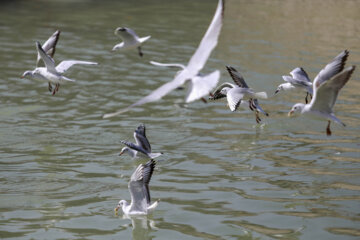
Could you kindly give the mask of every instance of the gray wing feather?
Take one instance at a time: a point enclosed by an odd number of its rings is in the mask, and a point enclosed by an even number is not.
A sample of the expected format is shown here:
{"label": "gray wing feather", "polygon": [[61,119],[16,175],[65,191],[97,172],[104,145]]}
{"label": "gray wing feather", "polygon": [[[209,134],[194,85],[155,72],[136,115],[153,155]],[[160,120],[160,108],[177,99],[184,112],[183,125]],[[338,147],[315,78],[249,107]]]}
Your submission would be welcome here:
{"label": "gray wing feather", "polygon": [[48,71],[56,74],[57,72],[55,68],[55,63],[53,59],[45,53],[45,52],[42,48],[40,43],[38,42],[36,42],[36,45],[38,53],[43,61]]}
{"label": "gray wing feather", "polygon": [[134,137],[137,143],[137,145],[144,149],[146,152],[151,153],[151,146],[146,136],[145,129],[145,125],[141,124],[135,131],[134,133]]}
{"label": "gray wing feather", "polygon": [[244,79],[242,75],[234,68],[230,66],[226,66],[226,68],[232,78],[235,83],[236,84],[240,87],[245,88],[249,88]]}
{"label": "gray wing feather", "polygon": [[146,155],[148,155],[148,152],[144,149],[142,147],[130,142],[123,140],[119,141],[124,144],[128,147],[132,149],[142,153]]}
{"label": "gray wing feather", "polygon": [[[51,57],[53,58],[55,53],[56,47],[56,45],[58,41],[60,35],[60,31],[58,29],[57,31],[53,33],[51,37],[42,45],[43,50]],[[39,52],[37,56],[36,66],[38,66],[41,59]]]}
{"label": "gray wing feather", "polygon": [[301,67],[296,67],[298,68],[293,69],[290,73],[294,79],[301,80],[299,81],[306,82],[311,82],[311,81],[308,76],[308,75],[305,70]]}
{"label": "gray wing feather", "polygon": [[226,82],[222,84],[218,87],[217,87],[212,95],[214,96],[208,98],[211,100],[215,100],[220,99],[226,97],[226,95],[221,93],[221,90],[225,87],[233,88],[236,86],[230,83]]}
{"label": "gray wing feather", "polygon": [[87,65],[97,65],[97,63],[95,62],[84,61],[76,60],[65,60],[58,64],[56,68],[56,71],[61,74],[65,73],[66,71],[74,65],[78,64]]}

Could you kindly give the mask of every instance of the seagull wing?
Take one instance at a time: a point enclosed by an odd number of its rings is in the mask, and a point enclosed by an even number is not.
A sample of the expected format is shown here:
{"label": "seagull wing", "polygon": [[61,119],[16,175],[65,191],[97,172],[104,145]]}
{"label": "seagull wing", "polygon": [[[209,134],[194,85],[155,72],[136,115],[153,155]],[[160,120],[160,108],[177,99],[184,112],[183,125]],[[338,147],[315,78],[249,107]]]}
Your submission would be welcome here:
{"label": "seagull wing", "polygon": [[244,88],[249,88],[244,79],[242,75],[234,68],[230,66],[226,66],[226,68],[232,78],[236,85],[237,84],[239,87]]}
{"label": "seagull wing", "polygon": [[135,211],[146,212],[149,205],[150,205],[151,201],[149,186],[149,183],[151,179],[156,163],[156,162],[152,159],[145,164],[140,164],[136,169],[132,175],[128,186],[131,196],[131,207],[130,211]]}
{"label": "seagull wing", "polygon": [[219,0],[217,8],[211,23],[193,56],[191,58],[187,66],[189,72],[195,75],[203,68],[213,49],[214,49],[217,44],[219,35],[221,30],[224,13],[224,0]]}
{"label": "seagull wing", "polygon": [[164,64],[166,63],[161,63],[154,61],[150,61],[151,64],[157,66],[165,67],[169,67],[180,68],[185,69],[185,66],[182,64],[174,63]]}
{"label": "seagull wing", "polygon": [[308,75],[304,69],[300,67],[296,67],[298,68],[293,69],[290,73],[294,80],[295,79],[296,79],[302,82],[310,82],[311,84],[311,81],[308,76]]}
{"label": "seagull wing", "polygon": [[231,88],[227,93],[227,98],[228,104],[230,108],[231,111],[236,111],[239,106],[244,95],[243,94],[240,88]]}
{"label": "seagull wing", "polygon": [[87,65],[96,65],[99,63],[93,62],[84,61],[74,60],[65,60],[58,64],[56,68],[56,71],[61,74],[65,73],[66,71],[74,65],[78,64]]}
{"label": "seagull wing", "polygon": [[226,87],[231,88],[235,88],[236,86],[230,83],[226,82],[222,84],[218,87],[216,89],[212,95],[214,95],[208,99],[215,100],[220,99],[226,97],[226,94],[221,93],[221,90]]}
{"label": "seagull wing", "polygon": [[199,76],[199,75],[192,78],[190,82],[190,86],[186,99],[186,103],[188,103],[199,99],[210,93],[212,89],[216,86],[220,77],[220,71],[217,70],[205,76]]}
{"label": "seagull wing", "polygon": [[140,146],[130,142],[123,140],[119,141],[124,144],[128,147],[132,149],[142,153],[146,155],[148,155],[148,152]]}
{"label": "seagull wing", "polygon": [[[54,54],[55,54],[56,46],[57,43],[60,35],[60,31],[58,29],[57,31],[53,33],[51,37],[42,45],[43,50],[47,53],[46,54],[53,58]],[[41,59],[39,52],[37,56],[36,66],[38,66]]]}
{"label": "seagull wing", "polygon": [[37,51],[44,63],[48,71],[52,73],[57,74],[57,72],[55,68],[55,63],[53,59],[48,55],[45,52],[42,48],[41,44],[38,42],[36,42]]}
{"label": "seagull wing", "polygon": [[137,145],[144,149],[146,152],[151,153],[151,146],[146,136],[145,130],[145,126],[146,125],[142,124],[135,130],[134,135],[134,137],[136,141]]}
{"label": "seagull wing", "polygon": [[328,80],[337,74],[341,72],[344,68],[346,61],[348,57],[349,53],[347,50],[344,50],[322,69],[319,73],[315,78],[313,84],[313,91],[316,92],[316,88],[317,88],[324,82]]}
{"label": "seagull wing", "polygon": [[330,79],[324,82],[318,87],[316,92],[310,104],[312,110],[317,110],[322,112],[331,113],[339,92],[343,86],[347,83],[356,67],[352,66],[347,68]]}
{"label": "seagull wing", "polygon": [[170,92],[183,84],[186,80],[191,78],[193,76],[190,76],[186,68],[185,70],[183,70],[176,76],[174,80],[163,85],[158,88],[149,94],[133,104],[129,106],[128,107],[114,113],[107,114],[103,115],[103,118],[109,118],[120,114],[130,110],[131,109],[136,106],[139,106],[147,103],[156,101],[162,98],[162,97],[166,95]]}

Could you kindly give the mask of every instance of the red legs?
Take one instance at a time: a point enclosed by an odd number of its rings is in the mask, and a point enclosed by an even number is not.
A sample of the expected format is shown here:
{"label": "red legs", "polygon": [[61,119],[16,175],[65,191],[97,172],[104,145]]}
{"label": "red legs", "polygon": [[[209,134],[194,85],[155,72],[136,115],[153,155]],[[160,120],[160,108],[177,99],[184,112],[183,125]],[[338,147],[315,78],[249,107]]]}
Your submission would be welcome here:
{"label": "red legs", "polygon": [[143,53],[142,52],[141,47],[138,47],[139,56],[142,57],[143,57]]}
{"label": "red legs", "polygon": [[50,82],[48,82],[48,88],[49,92],[52,92],[52,86]]}
{"label": "red legs", "polygon": [[207,103],[207,100],[206,99],[202,97],[201,100],[205,103]]}
{"label": "red legs", "polygon": [[308,96],[310,96],[310,102],[312,98],[312,95],[307,92],[305,99],[305,103],[308,104],[309,100],[308,102]]}
{"label": "red legs", "polygon": [[55,87],[52,93],[52,95],[55,95],[56,92],[58,92],[60,85],[59,83],[56,83]]}
{"label": "red legs", "polygon": [[332,121],[328,120],[328,124],[326,130],[326,132],[327,136],[331,136],[332,132],[331,133],[330,126],[331,122]]}
{"label": "red legs", "polygon": [[261,118],[259,116],[259,112],[257,111],[255,112],[256,122],[259,124],[261,122]]}

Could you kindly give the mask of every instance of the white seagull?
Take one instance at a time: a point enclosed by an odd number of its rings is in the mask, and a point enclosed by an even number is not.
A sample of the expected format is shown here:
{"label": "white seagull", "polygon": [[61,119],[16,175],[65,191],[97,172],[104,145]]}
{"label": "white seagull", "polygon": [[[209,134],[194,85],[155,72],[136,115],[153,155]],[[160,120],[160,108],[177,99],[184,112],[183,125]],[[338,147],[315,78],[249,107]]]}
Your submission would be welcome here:
{"label": "white seagull", "polygon": [[136,130],[134,132],[134,138],[136,142],[136,144],[122,140],[121,142],[127,146],[127,147],[122,148],[121,152],[120,152],[119,156],[125,153],[129,155],[134,158],[137,157],[137,153],[141,153],[141,157],[145,157],[153,159],[160,156],[164,153],[152,153],[151,146],[146,136],[146,131],[145,126],[144,124],[140,124]]}
{"label": "white seagull", "polygon": [[[60,32],[61,31],[57,30],[52,35],[42,46],[43,49],[46,53],[48,55],[53,58],[54,58],[55,50],[56,50],[56,46],[60,36]],[[37,67],[39,66],[41,59],[41,57],[39,53],[38,53],[37,57],[36,66]]]}
{"label": "white seagull", "polygon": [[160,200],[158,200],[151,204],[151,200],[149,186],[150,181],[156,164],[155,160],[151,159],[145,164],[140,164],[136,169],[132,175],[130,180],[128,186],[131,196],[131,201],[130,205],[126,200],[120,200],[116,208],[113,210],[117,213],[120,207],[125,215],[145,215],[153,211],[157,207]]}
{"label": "white seagull", "polygon": [[141,45],[151,37],[152,36],[148,36],[140,38],[139,38],[135,31],[129,28],[123,27],[120,27],[116,28],[114,33],[120,37],[120,38],[124,41],[114,46],[112,50],[114,51],[118,49],[132,49],[137,48],[140,56],[141,56],[142,58],[143,54],[141,50]]}
{"label": "white seagull", "polygon": [[345,69],[344,68],[349,52],[345,50],[334,58],[333,61],[326,65],[319,73],[315,78],[313,82],[313,89],[314,95],[310,103],[306,104],[298,103],[293,106],[291,110],[288,114],[290,116],[295,113],[308,114],[314,117],[319,118],[324,118],[328,120],[328,124],[326,130],[327,135],[330,136],[331,134],[330,125],[331,121],[333,121],[344,126],[346,125],[338,119],[333,112],[333,107],[336,101],[339,92],[346,83],[347,83],[356,67],[352,66]]}
{"label": "white seagull", "polygon": [[276,94],[282,90],[286,91],[295,90],[305,90],[307,94],[306,93],[305,102],[307,105],[308,101],[308,95],[310,95],[310,99],[311,99],[313,94],[312,83],[304,69],[300,67],[297,67],[290,72],[291,76],[282,76],[283,80],[287,83],[280,84],[275,92],[275,94]]}
{"label": "white seagull", "polygon": [[232,112],[236,111],[237,109],[243,101],[243,100],[247,100],[249,103],[249,108],[253,111],[255,110],[256,117],[256,121],[259,123],[261,120],[258,115],[259,111],[260,112],[267,116],[269,115],[262,109],[258,103],[257,98],[266,99],[267,97],[266,92],[255,92],[250,88],[249,88],[241,74],[233,68],[227,66],[227,69],[236,85],[232,84],[233,83],[226,82],[220,85],[209,99],[214,100],[226,97],[228,102],[229,107]]}
{"label": "white seagull", "polygon": [[[217,44],[221,28],[224,15],[224,0],[219,0],[217,8],[214,16],[211,23],[193,56],[191,58],[186,67],[177,74],[173,80],[161,86],[142,99],[124,109],[117,112],[103,115],[103,118],[107,118],[112,117],[125,112],[136,106],[151,102],[157,101],[170,92],[175,89],[182,85],[188,80],[196,78],[200,71],[204,66],[213,49],[214,49]],[[190,89],[190,93],[187,97],[187,101],[191,101],[198,98],[198,91],[193,91],[192,95]],[[207,79],[215,79],[220,75],[219,70],[207,75]],[[193,86],[203,84],[203,80],[199,81],[192,81]]]}
{"label": "white seagull", "polygon": [[52,87],[51,83],[56,85],[51,95],[53,95],[59,90],[60,84],[65,81],[70,81],[74,82],[75,81],[62,75],[69,69],[69,68],[76,64],[92,65],[96,65],[98,63],[93,62],[74,60],[67,60],[60,62],[56,67],[54,60],[48,55],[46,53],[41,46],[40,42],[36,42],[36,46],[38,53],[43,61],[46,67],[38,67],[34,69],[36,70],[30,71],[25,71],[22,77],[33,79],[36,79],[48,81],[49,91],[52,92]]}

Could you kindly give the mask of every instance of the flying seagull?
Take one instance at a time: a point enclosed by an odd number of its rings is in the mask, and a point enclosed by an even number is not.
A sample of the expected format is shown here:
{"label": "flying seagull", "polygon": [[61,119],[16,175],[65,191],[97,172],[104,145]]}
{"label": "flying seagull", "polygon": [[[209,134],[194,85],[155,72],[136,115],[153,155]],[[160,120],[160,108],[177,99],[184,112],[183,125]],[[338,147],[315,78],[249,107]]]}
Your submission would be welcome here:
{"label": "flying seagull", "polygon": [[120,200],[116,208],[114,209],[117,214],[120,207],[125,215],[145,215],[153,211],[157,206],[160,200],[158,200],[151,204],[151,201],[149,185],[156,163],[155,160],[151,159],[145,164],[140,164],[136,169],[132,175],[130,180],[128,186],[131,196],[131,201],[130,205],[126,200]]}
{"label": "flying seagull", "polygon": [[[117,112],[103,115],[103,118],[107,118],[112,117],[125,112],[131,109],[136,106],[151,102],[157,101],[170,92],[175,89],[184,84],[187,80],[192,79],[197,76],[199,72],[204,66],[213,49],[214,49],[217,44],[221,28],[224,15],[224,0],[219,0],[217,8],[214,16],[211,23],[193,56],[191,58],[186,67],[177,74],[173,80],[161,86],[143,98],[128,107]],[[210,79],[216,78],[220,75],[219,70],[207,75]],[[190,101],[197,98],[195,93],[193,98],[190,94],[186,100]]]}
{"label": "flying seagull", "polygon": [[258,98],[266,99],[267,97],[266,92],[255,92],[250,88],[249,88],[241,74],[234,68],[227,66],[227,69],[235,84],[235,85],[231,83],[227,82],[224,83],[218,87],[209,99],[214,100],[223,98],[227,97],[228,104],[231,111],[236,111],[237,109],[243,101],[243,100],[247,100],[249,104],[248,105],[251,110],[255,112],[255,117],[258,124],[261,120],[259,116],[259,112],[263,113],[264,115],[269,116],[260,106],[257,99]]}
{"label": "flying seagull", "polygon": [[280,84],[275,92],[275,94],[276,94],[282,90],[286,91],[295,90],[305,90],[306,92],[305,102],[307,105],[308,101],[308,97],[310,94],[310,98],[311,100],[313,94],[312,83],[304,69],[300,67],[296,67],[298,68],[293,69],[290,73],[291,76],[282,76],[283,80],[287,83]]}
{"label": "flying seagull", "polygon": [[328,120],[328,124],[326,130],[327,135],[330,136],[331,132],[330,127],[331,121],[333,121],[344,126],[346,125],[338,119],[333,112],[333,107],[336,101],[339,92],[346,83],[347,83],[355,69],[355,66],[351,66],[345,69],[344,68],[347,59],[349,54],[348,50],[344,50],[322,69],[315,78],[313,82],[313,88],[314,96],[309,104],[298,103],[293,106],[291,110],[288,114],[290,116],[295,113],[298,113],[313,116],[319,118],[324,118]]}
{"label": "flying seagull", "polygon": [[120,37],[120,38],[124,41],[114,46],[112,50],[114,51],[118,49],[132,49],[137,48],[140,56],[142,58],[143,54],[141,50],[141,45],[151,37],[152,36],[148,36],[140,38],[139,38],[135,31],[129,28],[125,27],[119,27],[117,28],[116,28],[114,33]]}
{"label": "flying seagull", "polygon": [[[48,55],[53,58],[54,58],[55,50],[56,50],[56,46],[60,36],[60,32],[61,31],[57,30],[52,35],[42,46],[43,49],[46,53]],[[39,53],[38,53],[37,57],[36,66],[37,67],[39,66],[41,59],[41,57]]]}
{"label": "flying seagull", "polygon": [[122,140],[121,142],[127,146],[127,147],[122,148],[121,152],[120,152],[119,156],[125,153],[129,155],[134,158],[136,157],[138,153],[141,153],[141,156],[153,159],[160,156],[164,153],[152,153],[151,146],[146,136],[146,132],[145,126],[144,124],[140,124],[136,130],[134,132],[134,138],[136,142],[136,144],[126,141]]}
{"label": "flying seagull", "polygon": [[[45,67],[38,67],[34,69],[36,70],[30,71],[25,71],[22,77],[33,79],[37,79],[41,80],[48,81],[48,88],[50,92],[54,95],[59,90],[60,84],[65,81],[69,81],[73,82],[76,81],[62,75],[69,69],[69,68],[76,64],[92,65],[96,65],[98,63],[93,62],[73,60],[67,60],[60,62],[56,67],[54,60],[48,55],[46,53],[39,42],[36,42],[37,51],[45,65]],[[55,88],[53,89],[51,84],[55,84]]]}

